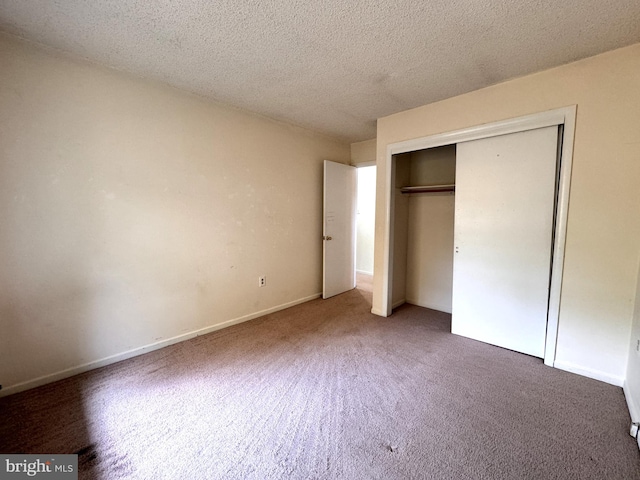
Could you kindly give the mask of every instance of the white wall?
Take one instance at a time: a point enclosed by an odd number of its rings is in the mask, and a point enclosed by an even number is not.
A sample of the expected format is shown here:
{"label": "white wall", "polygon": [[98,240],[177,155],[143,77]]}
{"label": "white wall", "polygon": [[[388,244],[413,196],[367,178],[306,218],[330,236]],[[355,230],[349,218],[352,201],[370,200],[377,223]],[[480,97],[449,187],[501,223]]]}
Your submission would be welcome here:
{"label": "white wall", "polygon": [[[350,162],[350,150],[347,144],[259,116],[206,101],[201,98],[40,49],[9,36],[0,35],[0,349],[0,382],[3,394],[72,373],[77,366],[138,354],[143,347],[188,335],[195,331],[231,323],[316,296],[321,290],[322,160]],[[267,287],[258,288],[258,275],[267,275]]]}
{"label": "white wall", "polygon": [[[406,297],[408,303],[450,313],[452,309],[453,256],[454,242],[454,220],[455,198],[451,193],[429,193],[411,194],[409,198]],[[411,166],[410,185],[421,185],[455,184],[455,145],[411,152]]]}
{"label": "white wall", "polygon": [[640,255],[640,167],[638,152],[638,128],[640,121],[640,44],[628,47],[397,114],[378,119],[377,142],[378,177],[377,182],[376,241],[373,311],[383,312],[383,280],[388,274],[384,255],[390,226],[386,223],[387,145],[394,143],[576,104],[577,116],[567,233],[556,358],[557,367],[621,385],[626,375],[634,303],[636,296],[637,262]]}
{"label": "white wall", "polygon": [[357,196],[357,231],[356,254],[356,270],[361,273],[373,275],[374,246],[375,228],[375,210],[376,166],[370,166],[357,168],[358,179]]}
{"label": "white wall", "polygon": [[351,165],[358,166],[358,200],[357,234],[356,251],[356,271],[372,275],[373,271],[375,227],[375,210],[376,168],[375,164],[376,158],[376,140],[373,139],[350,144],[351,158]]}

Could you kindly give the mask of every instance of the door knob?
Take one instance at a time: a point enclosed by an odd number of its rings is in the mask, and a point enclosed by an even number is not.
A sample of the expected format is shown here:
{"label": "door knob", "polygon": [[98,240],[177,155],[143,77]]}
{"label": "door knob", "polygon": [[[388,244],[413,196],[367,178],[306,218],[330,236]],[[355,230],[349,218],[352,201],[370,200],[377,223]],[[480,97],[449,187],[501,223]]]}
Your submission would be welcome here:
{"label": "door knob", "polygon": [[328,240],[326,241],[332,240],[332,237],[330,236],[323,236],[323,240]]}

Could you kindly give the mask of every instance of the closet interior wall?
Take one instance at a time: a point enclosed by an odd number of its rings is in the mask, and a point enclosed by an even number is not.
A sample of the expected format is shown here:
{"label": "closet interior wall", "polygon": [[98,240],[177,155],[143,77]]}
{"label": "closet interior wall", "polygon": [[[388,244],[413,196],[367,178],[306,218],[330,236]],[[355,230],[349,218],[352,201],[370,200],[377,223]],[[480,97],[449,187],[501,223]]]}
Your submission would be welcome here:
{"label": "closet interior wall", "polygon": [[394,248],[393,267],[393,303],[395,307],[405,302],[445,312],[451,313],[454,239],[454,218],[455,196],[450,192],[401,194],[400,187],[455,184],[456,145],[439,147],[411,152],[394,156],[395,162]]}

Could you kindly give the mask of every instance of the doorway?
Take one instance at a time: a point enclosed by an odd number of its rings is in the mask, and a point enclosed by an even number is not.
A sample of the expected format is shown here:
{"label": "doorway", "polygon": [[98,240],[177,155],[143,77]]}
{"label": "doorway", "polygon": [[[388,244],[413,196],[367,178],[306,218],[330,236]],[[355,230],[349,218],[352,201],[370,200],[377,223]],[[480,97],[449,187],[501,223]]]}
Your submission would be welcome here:
{"label": "doorway", "polygon": [[357,167],[357,204],[356,227],[356,284],[359,289],[372,290],[372,285],[374,254],[375,220],[376,175],[376,165],[371,166]]}
{"label": "doorway", "polygon": [[323,299],[348,291],[356,287],[371,292],[373,288],[373,276],[376,192],[376,163],[366,165],[352,166],[324,160],[323,211]]}

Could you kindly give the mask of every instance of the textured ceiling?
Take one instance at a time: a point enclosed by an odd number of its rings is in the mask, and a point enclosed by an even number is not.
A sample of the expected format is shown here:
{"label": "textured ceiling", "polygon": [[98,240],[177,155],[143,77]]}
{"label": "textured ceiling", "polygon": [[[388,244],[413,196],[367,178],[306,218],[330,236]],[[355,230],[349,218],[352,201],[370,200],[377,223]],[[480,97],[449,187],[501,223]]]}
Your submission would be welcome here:
{"label": "textured ceiling", "polygon": [[243,108],[352,141],[374,138],[377,118],[640,41],[640,0],[350,0],[217,0],[0,0],[0,29],[105,65],[107,65]]}

